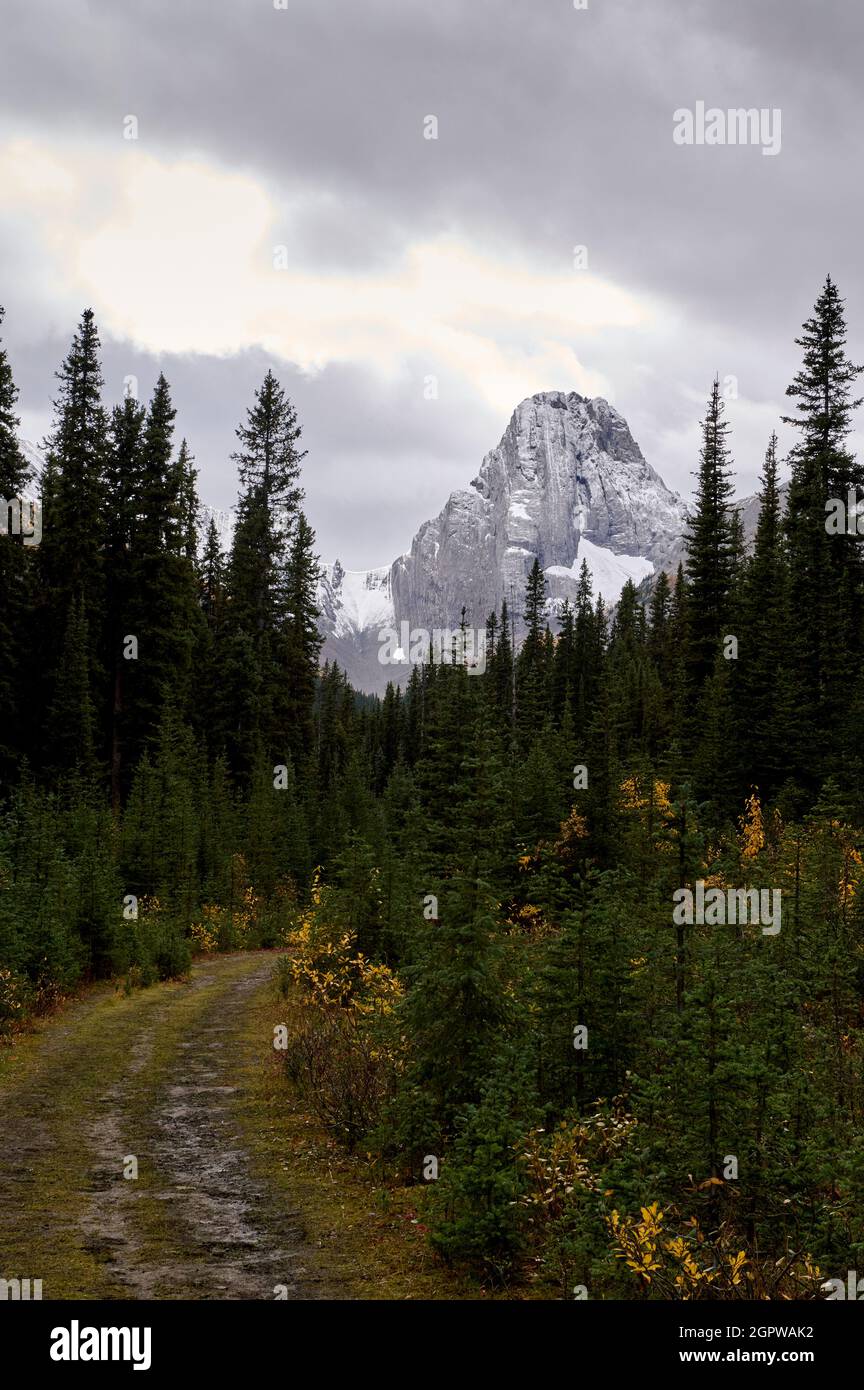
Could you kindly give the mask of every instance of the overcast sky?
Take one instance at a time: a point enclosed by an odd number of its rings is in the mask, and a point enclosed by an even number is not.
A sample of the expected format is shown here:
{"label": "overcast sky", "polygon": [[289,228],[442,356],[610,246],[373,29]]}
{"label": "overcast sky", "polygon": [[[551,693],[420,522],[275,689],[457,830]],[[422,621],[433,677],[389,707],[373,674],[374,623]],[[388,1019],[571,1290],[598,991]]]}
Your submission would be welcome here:
{"label": "overcast sky", "polygon": [[[225,507],[234,501],[233,430],[271,364],[295,401],[304,430],[306,502],[322,556],[356,569],[390,562],[454,488],[467,485],[522,397],[555,388],[608,397],[625,416],[646,457],[673,489],[689,494],[698,450],[698,424],[714,372],[728,378],[739,493],[751,492],[798,359],[794,339],[829,271],[847,299],[852,354],[864,361],[864,277],[860,229],[864,8],[842,0],[591,0],[580,10],[569,0],[283,0],[72,0],[4,0],[0,67],[0,300],[8,308],[4,334],[21,392],[22,433],[38,442],[49,426],[55,372],[83,307],[92,305],[102,332],[108,400],[118,399],[130,374],[146,399],[161,368],[173,387],[179,424],[198,460],[202,500]],[[706,107],[780,109],[780,153],[765,156],[760,145],[677,145],[674,111]],[[587,248],[587,268],[576,268],[574,247]]]}

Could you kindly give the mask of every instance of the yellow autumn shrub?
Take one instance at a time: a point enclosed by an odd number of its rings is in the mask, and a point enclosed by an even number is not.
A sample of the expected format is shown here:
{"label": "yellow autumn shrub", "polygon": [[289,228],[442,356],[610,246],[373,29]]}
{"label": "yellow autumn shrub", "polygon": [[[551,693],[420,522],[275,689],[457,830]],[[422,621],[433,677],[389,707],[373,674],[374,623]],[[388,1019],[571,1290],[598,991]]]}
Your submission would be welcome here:
{"label": "yellow autumn shrub", "polygon": [[404,990],[394,972],[385,964],[374,962],[356,949],[355,935],[336,922],[328,910],[328,894],[316,869],[308,907],[297,914],[295,922],[284,938],[290,952],[278,965],[281,990],[290,1004],[286,1066],[290,1077],[323,1123],[351,1149],[376,1124],[394,1085],[402,1049],[394,1012]]}

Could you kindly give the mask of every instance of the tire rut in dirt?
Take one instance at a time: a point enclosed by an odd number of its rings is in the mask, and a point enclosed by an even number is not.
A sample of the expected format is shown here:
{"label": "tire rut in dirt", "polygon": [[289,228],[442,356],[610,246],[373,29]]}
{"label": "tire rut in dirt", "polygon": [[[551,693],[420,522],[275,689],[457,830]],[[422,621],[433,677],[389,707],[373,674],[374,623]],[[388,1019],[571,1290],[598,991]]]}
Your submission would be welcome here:
{"label": "tire rut in dirt", "polygon": [[[160,1198],[169,1203],[187,1254],[178,1294],[187,1297],[253,1299],[274,1299],[276,1287],[284,1289],[288,1298],[315,1298],[320,1292],[296,1213],[285,1211],[278,1193],[256,1177],[238,1131],[234,1110],[235,1086],[226,1084],[226,1075],[235,1063],[232,1020],[243,1014],[245,998],[269,978],[272,961],[266,967],[232,983],[196,1025],[194,1037],[181,1045],[172,1078],[157,1102],[154,1161],[165,1186]],[[163,1296],[170,1295],[173,1278],[163,1283]]]}

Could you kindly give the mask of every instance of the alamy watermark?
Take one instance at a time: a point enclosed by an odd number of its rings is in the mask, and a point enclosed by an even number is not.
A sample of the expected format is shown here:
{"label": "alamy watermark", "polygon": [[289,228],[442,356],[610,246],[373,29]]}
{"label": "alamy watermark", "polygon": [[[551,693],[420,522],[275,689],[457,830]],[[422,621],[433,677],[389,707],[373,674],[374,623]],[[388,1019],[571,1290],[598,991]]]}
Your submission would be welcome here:
{"label": "alamy watermark", "polygon": [[825,523],[826,533],[830,535],[864,535],[864,496],[858,496],[858,490],[854,487],[850,487],[846,499],[838,498],[828,498],[825,503],[826,518]]}
{"label": "alamy watermark", "polygon": [[20,535],[25,546],[39,545],[42,537],[42,507],[38,499],[14,497],[8,500],[0,497],[0,535]]}
{"label": "alamy watermark", "polygon": [[774,156],[781,152],[781,110],[777,108],[737,108],[725,110],[718,108],[706,108],[704,101],[696,101],[695,109],[679,108],[673,112],[673,141],[679,145],[761,145],[763,156]]}
{"label": "alamy watermark", "polygon": [[695,892],[687,887],[676,889],[673,894],[673,925],[761,925],[763,935],[777,935],[781,928],[782,889],[707,888],[703,879],[695,882]]}
{"label": "alamy watermark", "polygon": [[51,1333],[50,1359],[56,1361],[131,1362],[133,1371],[148,1370],[151,1365],[151,1351],[152,1329],[148,1327],[113,1326],[109,1327],[82,1325],[74,1318],[69,1327],[56,1326]]}
{"label": "alamy watermark", "polygon": [[40,1301],[42,1297],[42,1280],[26,1278],[0,1278],[0,1301]]}
{"label": "alamy watermark", "polygon": [[486,630],[467,627],[425,629],[411,627],[407,620],[402,620],[399,631],[392,627],[382,628],[378,635],[379,645],[378,660],[381,665],[423,664],[431,657],[437,664],[455,664],[465,666],[468,674],[483,674],[486,668]]}
{"label": "alamy watermark", "polygon": [[858,1279],[857,1271],[849,1270],[845,1282],[839,1278],[827,1279],[821,1286],[822,1292],[827,1295],[827,1301],[861,1301],[864,1297],[864,1278]]}

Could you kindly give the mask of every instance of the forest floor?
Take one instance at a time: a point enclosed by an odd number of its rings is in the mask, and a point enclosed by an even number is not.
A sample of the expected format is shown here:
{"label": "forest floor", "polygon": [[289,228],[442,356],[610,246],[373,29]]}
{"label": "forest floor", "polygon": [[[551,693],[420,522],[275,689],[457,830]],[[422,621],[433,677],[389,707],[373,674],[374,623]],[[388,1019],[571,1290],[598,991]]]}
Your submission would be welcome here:
{"label": "forest floor", "polygon": [[42,1299],[477,1298],[483,1290],[464,1287],[430,1255],[410,1190],[377,1187],[362,1159],[349,1159],[292,1100],[272,1040],[286,1009],[273,984],[274,951],[204,957],[193,965],[189,978],[126,994],[107,984],[91,989],[0,1050],[0,1278],[42,1279]]}

